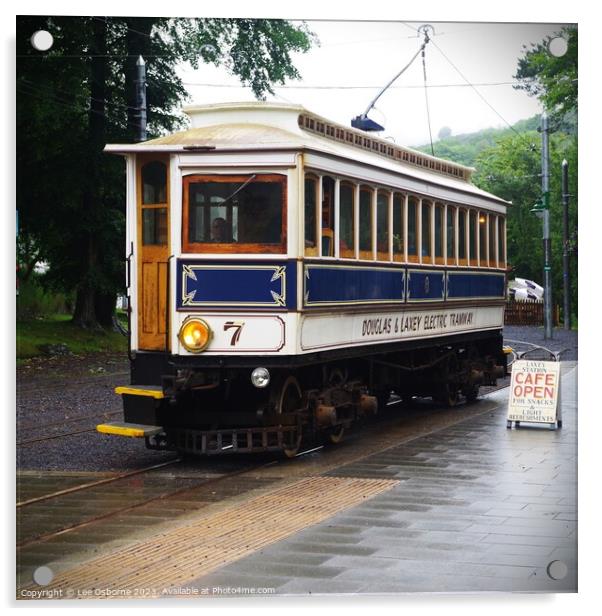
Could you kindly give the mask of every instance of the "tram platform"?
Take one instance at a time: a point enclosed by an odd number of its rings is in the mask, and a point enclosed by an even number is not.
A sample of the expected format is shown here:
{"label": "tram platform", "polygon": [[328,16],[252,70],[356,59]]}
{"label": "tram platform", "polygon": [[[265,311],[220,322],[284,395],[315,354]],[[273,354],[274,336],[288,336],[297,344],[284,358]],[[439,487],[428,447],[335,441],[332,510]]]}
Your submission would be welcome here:
{"label": "tram platform", "polygon": [[325,474],[332,477],[391,480],[394,485],[352,507],[184,585],[182,594],[242,596],[254,595],[371,594],[421,592],[481,592],[486,591],[577,592],[577,362],[562,362],[561,403],[564,423],[562,429],[552,430],[542,427],[506,429],[507,388],[487,396],[493,404],[489,411],[451,426],[331,470]]}

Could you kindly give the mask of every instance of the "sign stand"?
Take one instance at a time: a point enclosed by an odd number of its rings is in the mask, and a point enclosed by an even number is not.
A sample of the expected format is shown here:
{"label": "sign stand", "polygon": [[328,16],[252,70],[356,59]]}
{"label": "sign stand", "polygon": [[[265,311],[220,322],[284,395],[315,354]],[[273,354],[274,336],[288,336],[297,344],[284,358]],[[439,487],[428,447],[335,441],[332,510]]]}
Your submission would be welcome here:
{"label": "sign stand", "polygon": [[507,429],[511,429],[513,423],[515,428],[526,427],[522,424],[547,424],[553,431],[562,427],[562,420],[560,400],[560,365],[557,355],[550,353],[554,360],[550,361],[534,359],[523,359],[525,352],[512,365],[510,392],[508,404]]}

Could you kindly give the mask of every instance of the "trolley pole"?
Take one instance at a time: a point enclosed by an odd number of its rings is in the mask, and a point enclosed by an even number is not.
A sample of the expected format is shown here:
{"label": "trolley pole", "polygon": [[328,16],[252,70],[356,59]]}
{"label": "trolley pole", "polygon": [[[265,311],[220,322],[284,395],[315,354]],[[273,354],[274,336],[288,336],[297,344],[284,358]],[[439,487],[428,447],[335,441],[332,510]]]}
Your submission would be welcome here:
{"label": "trolley pole", "polygon": [[568,162],[565,158],[562,163],[562,191],[563,213],[563,280],[564,302],[564,330],[570,330],[570,283],[569,260],[569,201],[568,170]]}
{"label": "trolley pole", "polygon": [[548,117],[545,111],[542,115],[542,152],[541,156],[542,164],[543,228],[544,273],[544,339],[552,339],[553,335],[552,288],[551,261],[550,220],[549,206],[550,202],[549,195],[549,134]]}
{"label": "trolley pole", "polygon": [[136,77],[134,82],[135,86],[136,100],[136,111],[135,116],[137,121],[136,128],[136,141],[141,142],[146,140],[147,136],[146,128],[147,120],[146,89],[146,74],[145,63],[141,55],[140,55],[136,63]]}

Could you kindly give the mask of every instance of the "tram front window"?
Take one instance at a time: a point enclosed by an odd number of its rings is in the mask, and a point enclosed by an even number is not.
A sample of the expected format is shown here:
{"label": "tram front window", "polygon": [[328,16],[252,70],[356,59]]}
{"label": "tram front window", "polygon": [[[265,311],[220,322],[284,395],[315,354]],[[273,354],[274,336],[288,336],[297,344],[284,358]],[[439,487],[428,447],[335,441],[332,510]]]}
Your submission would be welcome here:
{"label": "tram front window", "polygon": [[280,247],[283,243],[283,228],[284,178],[272,179],[276,176],[219,177],[213,176],[209,178],[197,177],[188,179],[185,209],[185,223],[187,218],[187,238],[190,251],[198,250],[195,245],[212,244],[205,248],[199,247],[201,251],[222,252],[242,252],[255,246],[265,246]]}

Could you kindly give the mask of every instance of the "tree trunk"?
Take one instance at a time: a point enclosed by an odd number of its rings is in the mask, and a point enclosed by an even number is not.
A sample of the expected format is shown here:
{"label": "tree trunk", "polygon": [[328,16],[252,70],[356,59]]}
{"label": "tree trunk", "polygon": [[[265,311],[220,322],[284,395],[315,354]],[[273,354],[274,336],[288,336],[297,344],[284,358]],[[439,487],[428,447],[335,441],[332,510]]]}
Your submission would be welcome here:
{"label": "tree trunk", "polygon": [[105,143],[105,107],[107,64],[106,45],[107,24],[104,17],[92,19],[92,28],[93,34],[90,47],[90,98],[88,120],[88,133],[87,144],[88,158],[86,166],[87,183],[83,196],[83,208],[82,213],[88,229],[86,240],[86,248],[84,273],[78,287],[73,322],[78,325],[88,328],[100,328],[96,310],[95,299],[97,292],[95,281],[99,279],[99,250],[95,230],[101,213],[102,199],[100,194],[102,157]]}
{"label": "tree trunk", "polygon": [[115,310],[116,301],[117,297],[116,293],[97,293],[95,296],[95,306],[96,316],[99,323],[103,328],[113,328],[113,317]]}

